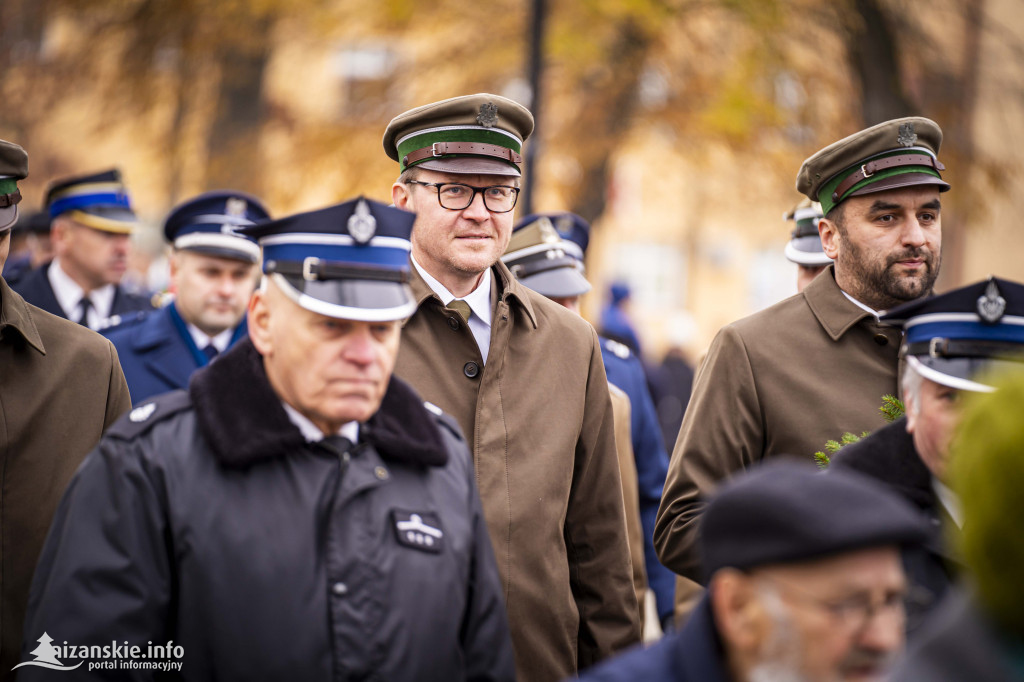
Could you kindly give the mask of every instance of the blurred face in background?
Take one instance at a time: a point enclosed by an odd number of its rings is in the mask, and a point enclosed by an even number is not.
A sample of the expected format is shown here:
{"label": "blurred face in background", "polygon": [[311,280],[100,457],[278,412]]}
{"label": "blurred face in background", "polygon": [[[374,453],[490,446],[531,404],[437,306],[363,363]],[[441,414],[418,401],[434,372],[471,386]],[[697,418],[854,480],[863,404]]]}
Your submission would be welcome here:
{"label": "blurred face in background", "polygon": [[176,250],[170,257],[170,274],[175,293],[175,304],[184,320],[194,325],[211,337],[237,325],[245,314],[248,303],[258,281],[259,271],[256,264],[245,261],[214,256],[187,250]]}
{"label": "blurred face in background", "polygon": [[128,267],[128,258],[131,248],[130,235],[95,229],[77,222],[65,216],[59,216],[53,222],[51,234],[55,253],[65,273],[87,292],[109,284],[119,284]]}

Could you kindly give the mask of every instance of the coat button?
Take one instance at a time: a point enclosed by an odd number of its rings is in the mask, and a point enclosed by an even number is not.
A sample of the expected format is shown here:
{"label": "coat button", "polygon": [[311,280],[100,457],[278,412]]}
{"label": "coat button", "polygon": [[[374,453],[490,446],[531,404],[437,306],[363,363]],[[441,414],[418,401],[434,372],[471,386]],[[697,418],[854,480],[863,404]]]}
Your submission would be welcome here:
{"label": "coat button", "polygon": [[878,333],[874,336],[874,340],[878,345],[883,346],[888,345],[889,341],[888,337],[883,333]]}
{"label": "coat button", "polygon": [[385,480],[388,478],[389,474],[386,468],[382,466],[377,466],[374,471],[376,477],[380,480]]}
{"label": "coat button", "polygon": [[471,361],[466,363],[463,369],[465,376],[471,379],[475,378],[479,373],[479,367],[477,363]]}
{"label": "coat button", "polygon": [[332,591],[334,595],[339,596],[343,596],[347,594],[348,590],[346,583],[341,582],[337,582],[332,585]]}
{"label": "coat button", "polygon": [[458,330],[460,327],[460,323],[456,317],[448,317],[447,322],[448,326],[454,331]]}

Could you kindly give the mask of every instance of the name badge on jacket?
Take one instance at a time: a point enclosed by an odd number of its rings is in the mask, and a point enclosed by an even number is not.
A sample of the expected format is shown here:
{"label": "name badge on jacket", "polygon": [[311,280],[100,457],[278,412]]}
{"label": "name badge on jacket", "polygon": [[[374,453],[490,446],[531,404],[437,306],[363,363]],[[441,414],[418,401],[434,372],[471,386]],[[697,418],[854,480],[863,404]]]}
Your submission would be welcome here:
{"label": "name badge on jacket", "polygon": [[392,514],[397,539],[400,544],[417,550],[433,553],[441,553],[443,546],[443,532],[436,514],[428,512],[406,512],[393,509]]}

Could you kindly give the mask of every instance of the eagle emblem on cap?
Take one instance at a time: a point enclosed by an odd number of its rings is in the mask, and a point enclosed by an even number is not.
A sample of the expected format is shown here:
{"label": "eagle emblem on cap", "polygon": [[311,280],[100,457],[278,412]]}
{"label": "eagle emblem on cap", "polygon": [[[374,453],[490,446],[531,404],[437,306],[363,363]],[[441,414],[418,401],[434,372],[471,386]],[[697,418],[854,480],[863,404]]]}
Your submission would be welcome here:
{"label": "eagle emblem on cap", "polygon": [[350,236],[359,244],[366,244],[374,235],[376,231],[376,220],[371,213],[368,205],[364,199],[360,199],[348,221],[347,226]]}
{"label": "eagle emblem on cap", "polygon": [[235,197],[232,197],[227,199],[225,210],[226,215],[240,218],[244,218],[248,207],[247,202],[243,199]]}
{"label": "eagle emblem on cap", "polygon": [[488,102],[481,105],[479,112],[476,118],[478,124],[486,128],[494,127],[498,121],[498,108],[496,104]]}
{"label": "eagle emblem on cap", "polygon": [[1002,317],[1006,309],[1006,300],[1001,296],[997,285],[994,279],[990,279],[983,296],[979,297],[977,303],[977,311],[982,320],[989,324],[996,324]]}
{"label": "eagle emblem on cap", "polygon": [[917,142],[917,137],[913,123],[903,123],[899,128],[897,142],[904,147],[911,147]]}

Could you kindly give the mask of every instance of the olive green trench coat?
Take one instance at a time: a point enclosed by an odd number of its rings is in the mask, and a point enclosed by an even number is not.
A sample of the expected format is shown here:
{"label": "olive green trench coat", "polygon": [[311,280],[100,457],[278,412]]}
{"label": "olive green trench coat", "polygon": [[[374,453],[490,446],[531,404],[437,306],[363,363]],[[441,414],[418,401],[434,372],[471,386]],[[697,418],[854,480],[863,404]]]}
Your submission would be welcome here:
{"label": "olive green trench coat", "polygon": [[719,330],[695,379],[693,391],[672,457],[655,528],[654,543],[663,564],[684,577],[703,582],[696,544],[698,520],[706,499],[717,483],[769,456],[792,455],[810,461],[829,439],[838,440],[845,431],[859,435],[886,424],[879,409],[884,394],[895,394],[901,330],[879,325],[875,316],[848,300],[836,283],[831,265],[800,293]]}
{"label": "olive green trench coat", "polygon": [[97,444],[104,429],[131,407],[128,389],[113,345],[97,333],[28,304],[0,278],[0,478],[0,676],[0,680],[12,678],[11,668],[18,662],[25,611],[33,572],[53,515],[68,482],[87,453]]}
{"label": "olive green trench coat", "polygon": [[518,678],[531,682],[560,680],[640,640],[638,610],[633,585],[609,394],[597,334],[585,320],[519,284],[501,262],[491,267],[493,314],[488,360],[485,366],[470,329],[455,313],[447,310],[414,268],[412,288],[419,307],[404,326],[396,372],[424,397],[456,418],[471,445],[478,484],[501,576],[516,657]]}

